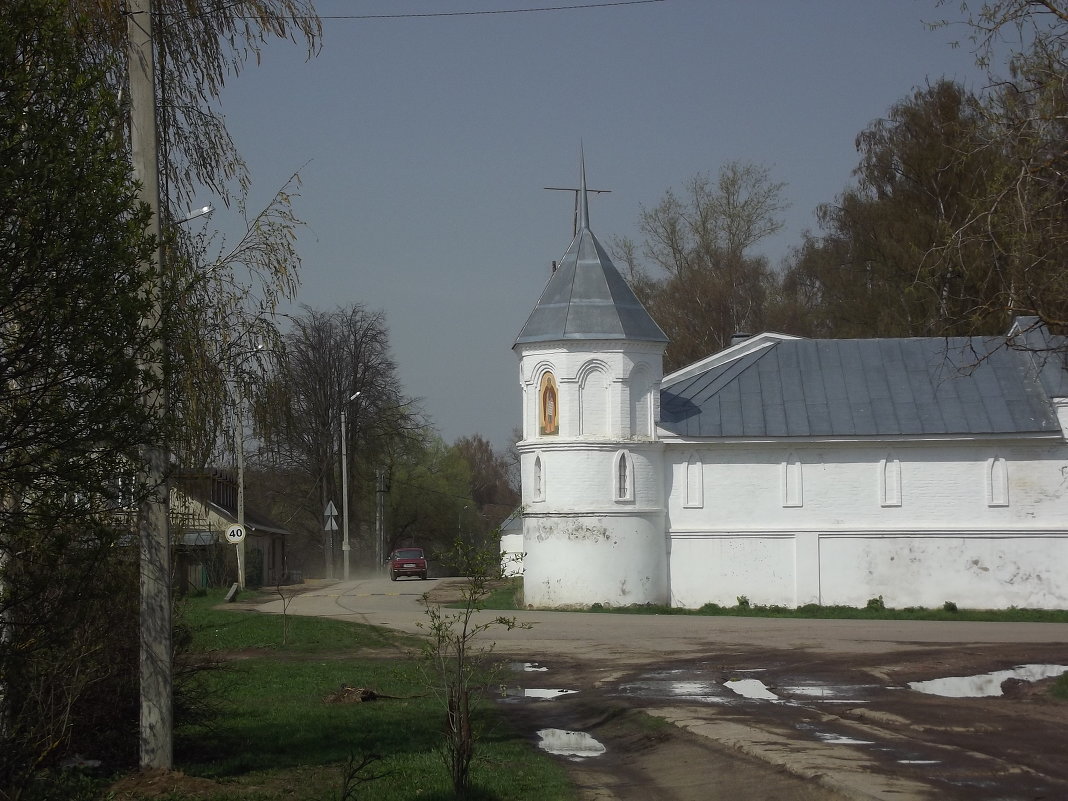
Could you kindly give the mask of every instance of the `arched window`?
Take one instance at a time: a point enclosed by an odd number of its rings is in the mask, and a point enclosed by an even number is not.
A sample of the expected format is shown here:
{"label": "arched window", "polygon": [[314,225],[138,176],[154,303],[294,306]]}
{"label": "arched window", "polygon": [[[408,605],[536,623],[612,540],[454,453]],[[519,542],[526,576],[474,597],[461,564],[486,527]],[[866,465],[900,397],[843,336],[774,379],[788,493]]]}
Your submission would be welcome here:
{"label": "arched window", "polygon": [[901,506],[901,470],[900,461],[889,452],[880,464],[880,501],[882,506],[887,507]]}
{"label": "arched window", "polygon": [[783,507],[801,507],[803,503],[802,470],[802,464],[796,453],[791,452],[782,465],[782,475]]}
{"label": "arched window", "polygon": [[988,506],[1009,506],[1007,463],[1003,457],[995,456],[987,461],[987,494]]}
{"label": "arched window", "polygon": [[546,372],[542,377],[539,390],[539,431],[541,435],[556,435],[559,431],[559,395],[554,376],[551,372]]}
{"label": "arched window", "polygon": [[532,493],[531,491],[532,500],[536,502],[544,500],[544,469],[541,454],[536,454],[534,461],[532,473]]}
{"label": "arched window", "polygon": [[685,485],[684,506],[690,508],[703,508],[703,465],[696,453],[690,453],[685,466]]}
{"label": "arched window", "polygon": [[630,453],[626,451],[619,451],[614,461],[614,495],[616,501],[631,501],[634,497],[634,480],[633,459]]}
{"label": "arched window", "polygon": [[585,436],[607,435],[609,429],[609,386],[606,371],[598,367],[593,367],[583,374],[579,386],[579,426],[581,434]]}
{"label": "arched window", "polygon": [[651,435],[652,418],[651,401],[652,403],[651,381],[648,370],[644,365],[638,365],[631,373],[629,381],[629,391],[630,435],[637,437],[647,437]]}

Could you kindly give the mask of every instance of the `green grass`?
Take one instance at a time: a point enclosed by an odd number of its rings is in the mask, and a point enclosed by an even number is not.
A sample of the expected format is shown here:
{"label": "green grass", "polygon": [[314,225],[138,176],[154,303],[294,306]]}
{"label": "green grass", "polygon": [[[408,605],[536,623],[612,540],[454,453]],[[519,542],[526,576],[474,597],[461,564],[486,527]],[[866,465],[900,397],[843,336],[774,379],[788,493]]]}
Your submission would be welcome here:
{"label": "green grass", "polygon": [[[442,739],[444,708],[425,680],[422,662],[414,655],[417,639],[395,636],[385,629],[346,622],[294,616],[289,619],[288,646],[281,645],[281,617],[214,608],[222,596],[188,599],[181,613],[195,653],[214,651],[216,657],[241,656],[199,676],[200,687],[213,698],[217,713],[208,720],[181,726],[176,737],[175,767],[187,776],[208,780],[208,790],[179,786],[165,801],[279,801],[283,799],[340,800],[342,775],[349,757],[381,756],[367,770],[383,777],[359,786],[350,800],[452,799],[447,772],[437,749]],[[472,772],[475,801],[571,801],[577,797],[562,767],[511,729],[489,700],[479,706],[479,720],[485,728]],[[325,704],[324,697],[344,684],[371,689],[387,698],[365,703]],[[365,646],[378,652],[369,656],[354,652]]]}
{"label": "green grass", "polygon": [[[865,607],[855,607],[811,604],[798,607],[752,605],[743,597],[739,597],[739,603],[733,606],[707,604],[697,609],[687,609],[651,604],[613,606],[596,603],[584,608],[566,610],[618,614],[756,617],[773,618],[960,621],[1068,623],[1068,610],[1025,609],[1017,608],[1002,610],[958,609],[955,603],[948,601],[940,608],[907,607],[898,609],[886,607],[881,598],[870,599]],[[521,579],[514,579],[517,585],[490,596],[484,606],[489,609],[516,609],[515,598],[522,596]]]}
{"label": "green grass", "polygon": [[1051,695],[1058,699],[1068,700],[1068,672],[1058,677],[1055,681],[1050,691]]}
{"label": "green grass", "polygon": [[898,609],[887,607],[882,608],[806,605],[795,608],[774,605],[766,606],[755,605],[726,607],[713,604],[708,604],[696,610],[690,610],[651,605],[639,605],[624,607],[599,607],[595,604],[588,611],[594,612],[667,615],[729,616],[748,617],[822,619],[899,620],[1014,622],[1039,622],[1068,623],[1068,610],[1022,609],[992,610],[961,609],[952,611],[941,608],[935,609],[912,607]]}
{"label": "green grass", "polygon": [[522,578],[507,578],[488,595],[485,601],[485,608],[512,611],[522,608],[518,602],[522,595]]}
{"label": "green grass", "polygon": [[[289,615],[285,616],[216,608],[224,602],[225,590],[213,590],[203,596],[186,598],[179,612],[179,617],[191,636],[189,650],[197,653],[254,648],[301,653],[311,653],[324,650],[340,652],[369,648],[405,646],[418,650],[418,640],[398,636],[382,626],[359,625],[329,619]],[[264,594],[259,598],[265,602],[278,597]]]}

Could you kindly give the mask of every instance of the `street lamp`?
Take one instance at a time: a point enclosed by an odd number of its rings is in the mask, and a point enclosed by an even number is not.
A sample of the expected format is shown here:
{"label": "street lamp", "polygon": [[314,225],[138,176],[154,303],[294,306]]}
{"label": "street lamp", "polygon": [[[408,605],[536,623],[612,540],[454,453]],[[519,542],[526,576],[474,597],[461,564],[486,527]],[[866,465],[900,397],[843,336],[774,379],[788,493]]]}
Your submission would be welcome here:
{"label": "street lamp", "polygon": [[343,540],[342,545],[344,578],[347,582],[350,578],[350,556],[348,500],[347,451],[346,422],[347,404],[353,401],[362,393],[358,391],[349,397],[347,401],[342,404],[341,415],[341,446],[342,460]]}
{"label": "street lamp", "polygon": [[186,218],[176,221],[175,224],[179,225],[184,224],[203,216],[207,216],[213,213],[214,209],[211,205],[206,205],[201,208],[190,210]]}

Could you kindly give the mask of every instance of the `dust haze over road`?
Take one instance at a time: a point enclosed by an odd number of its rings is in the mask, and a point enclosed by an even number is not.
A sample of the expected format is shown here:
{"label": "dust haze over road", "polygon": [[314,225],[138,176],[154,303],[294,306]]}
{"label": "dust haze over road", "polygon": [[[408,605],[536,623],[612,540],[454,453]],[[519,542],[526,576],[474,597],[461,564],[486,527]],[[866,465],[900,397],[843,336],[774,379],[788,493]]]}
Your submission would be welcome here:
{"label": "dust haze over road", "polygon": [[[515,667],[501,678],[500,703],[534,742],[546,728],[586,732],[606,746],[603,755],[569,760],[568,767],[586,799],[694,799],[898,799],[1003,799],[1068,798],[1068,766],[1062,756],[1068,739],[1068,703],[1052,701],[1038,686],[1016,685],[1010,697],[946,698],[908,690],[908,682],[951,676],[966,676],[1028,664],[1068,665],[1068,624],[823,620],[605,614],[524,610],[512,614],[530,629],[493,630],[494,654]],[[391,581],[376,576],[310,589],[293,597],[288,613],[352,620],[419,635],[425,617],[422,599],[454,596],[457,579]],[[257,606],[260,612],[281,612],[281,600]],[[546,688],[575,690],[550,700],[543,697]]]}

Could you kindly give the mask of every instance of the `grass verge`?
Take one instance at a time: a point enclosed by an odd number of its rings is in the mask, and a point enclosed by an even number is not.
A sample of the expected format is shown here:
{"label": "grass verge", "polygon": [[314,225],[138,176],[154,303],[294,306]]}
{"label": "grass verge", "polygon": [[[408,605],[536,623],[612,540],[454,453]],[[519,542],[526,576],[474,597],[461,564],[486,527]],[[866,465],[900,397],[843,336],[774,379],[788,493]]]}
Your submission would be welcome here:
{"label": "grass verge", "polygon": [[[212,653],[222,667],[199,674],[199,688],[213,699],[216,715],[179,726],[174,760],[181,774],[151,781],[132,776],[112,787],[115,800],[151,798],[171,801],[276,801],[295,798],[327,801],[445,799],[454,797],[440,752],[444,707],[428,690],[414,638],[395,637],[388,630],[339,621],[294,616],[288,620],[287,644],[283,645],[281,617],[213,608],[222,596],[211,594],[188,600],[181,615],[193,653]],[[572,801],[576,796],[561,766],[534,749],[512,729],[489,702],[478,706],[478,722],[485,727],[473,772],[475,801]],[[355,782],[349,796],[343,796],[342,779],[351,756],[357,763],[369,756],[379,757],[362,774],[380,776],[366,783]],[[373,690],[380,698],[360,703],[328,703],[323,699],[343,685]]]}
{"label": "grass verge", "polygon": [[[741,596],[735,606],[707,604],[697,609],[688,609],[652,604],[617,606],[595,603],[589,606],[572,608],[563,611],[575,611],[619,614],[752,617],[818,619],[907,620],[1009,622],[1068,623],[1068,610],[1013,608],[1003,610],[959,609],[955,603],[948,601],[940,608],[907,607],[893,608],[885,606],[881,597],[870,599],[865,607],[808,604],[796,608],[776,605],[754,605]],[[516,598],[522,598],[522,578],[516,578],[490,596],[484,605],[488,609],[511,610],[524,607],[516,603]]]}

